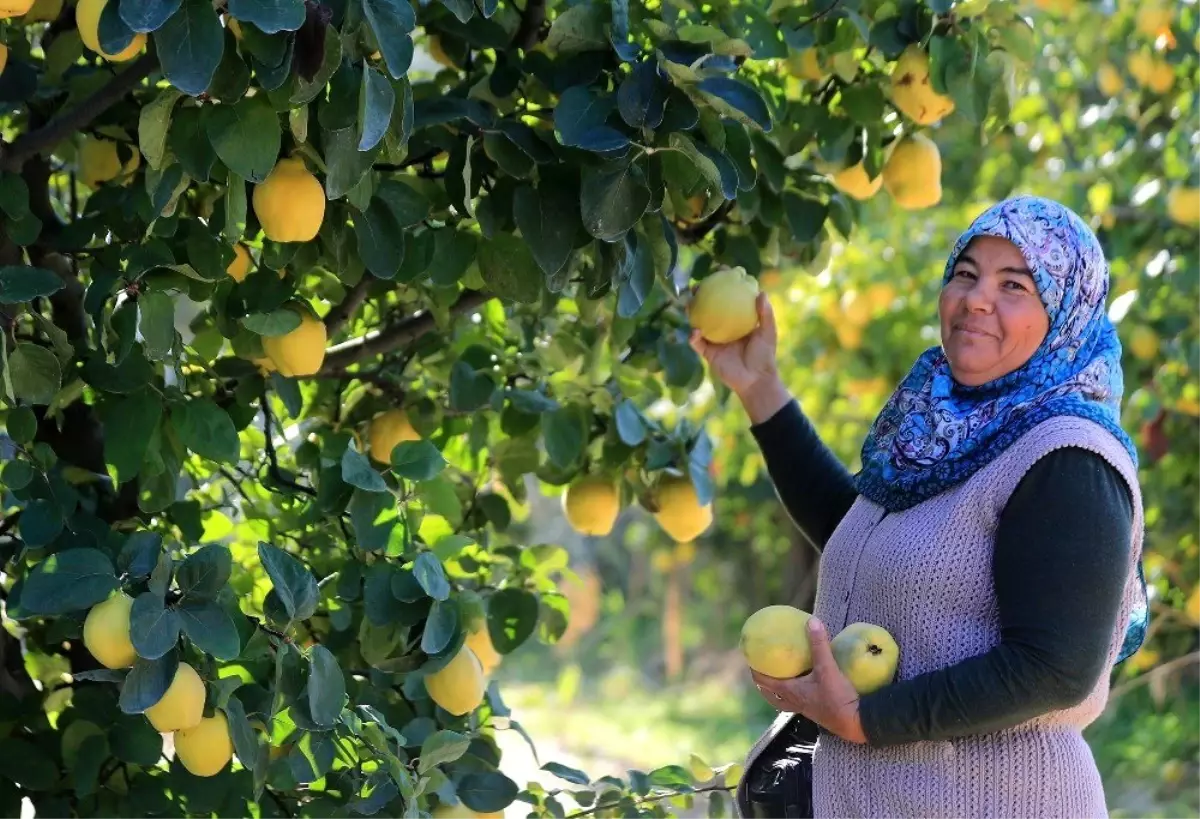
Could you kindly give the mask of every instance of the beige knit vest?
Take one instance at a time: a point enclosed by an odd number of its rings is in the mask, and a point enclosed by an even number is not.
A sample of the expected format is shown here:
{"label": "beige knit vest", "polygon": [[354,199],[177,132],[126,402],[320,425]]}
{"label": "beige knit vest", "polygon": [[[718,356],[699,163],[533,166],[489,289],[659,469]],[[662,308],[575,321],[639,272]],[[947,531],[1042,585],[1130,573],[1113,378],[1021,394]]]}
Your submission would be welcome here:
{"label": "beige knit vest", "polygon": [[[1040,423],[967,481],[906,511],[885,516],[882,508],[860,496],[836,529],[822,553],[815,612],[833,635],[851,622],[866,621],[886,627],[902,648],[897,678],[908,679],[984,653],[1000,642],[999,617],[991,571],[994,537],[1001,512],[1023,476],[1043,456],[1061,447],[1080,447],[1099,453],[1123,475],[1132,492],[1134,514],[1131,557],[1118,623],[1109,646],[1109,667],[1116,661],[1132,609],[1142,599],[1134,565],[1142,550],[1143,510],[1136,470],[1126,450],[1101,426],[1083,419],[1058,416]],[[815,816],[825,817],[1107,817],[1102,781],[1081,731],[1103,711],[1108,698],[1109,674],[1103,674],[1090,695],[1077,706],[1044,714],[1013,728],[990,734],[880,748],[850,743],[823,731],[813,761]],[[754,746],[746,760],[747,769],[791,716],[782,714]]]}

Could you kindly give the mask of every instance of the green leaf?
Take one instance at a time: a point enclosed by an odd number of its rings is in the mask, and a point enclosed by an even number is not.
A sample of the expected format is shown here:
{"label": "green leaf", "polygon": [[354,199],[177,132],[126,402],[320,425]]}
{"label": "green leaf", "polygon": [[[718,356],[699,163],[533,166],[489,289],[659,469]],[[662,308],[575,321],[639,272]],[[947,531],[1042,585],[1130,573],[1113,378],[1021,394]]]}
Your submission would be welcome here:
{"label": "green leaf", "polygon": [[488,624],[489,634],[498,654],[509,654],[527,640],[536,627],[539,613],[538,600],[535,595],[522,589],[508,588],[499,591],[491,597],[488,603]]}
{"label": "green leaf", "polygon": [[31,483],[36,473],[32,465],[26,461],[13,460],[6,464],[0,472],[0,483],[10,490],[17,491],[24,489]]}
{"label": "green leaf", "polygon": [[264,181],[277,162],[281,144],[281,131],[278,115],[263,95],[244,99],[233,105],[216,106],[206,120],[206,131],[217,156],[237,175],[256,183]]}
{"label": "green leaf", "polygon": [[315,578],[307,568],[293,556],[276,547],[260,542],[258,549],[260,559],[270,578],[283,606],[293,620],[307,619],[315,612],[319,598],[319,592]]}
{"label": "green leaf", "polygon": [[419,759],[418,773],[424,775],[437,766],[456,761],[466,753],[471,743],[470,737],[453,731],[441,730],[432,734],[422,743]]}
{"label": "green leaf", "polygon": [[490,291],[505,300],[528,303],[538,302],[544,290],[543,274],[535,260],[529,245],[512,234],[503,233],[483,242],[479,254],[480,271]]}
{"label": "green leaf", "polygon": [[439,450],[428,440],[401,442],[394,447],[391,453],[391,469],[403,478],[416,481],[428,480],[441,473],[446,466],[446,461]]}
{"label": "green leaf", "polygon": [[196,647],[219,660],[228,661],[236,659],[241,652],[241,642],[236,628],[229,615],[217,602],[187,600],[178,607],[178,618],[184,632]]}
{"label": "green leaf", "polygon": [[364,61],[360,91],[358,125],[360,135],[358,145],[359,151],[365,151],[375,147],[383,138],[389,127],[395,103],[395,92],[390,82],[381,74]]}
{"label": "green leaf", "polygon": [[307,689],[311,717],[317,725],[330,726],[335,724],[342,710],[346,692],[344,677],[336,659],[332,653],[322,645],[314,645],[310,653],[310,670],[308,678]]}
{"label": "green leaf", "polygon": [[794,240],[799,243],[807,243],[815,239],[820,233],[828,212],[827,206],[821,202],[789,192],[784,197],[784,207],[790,229]]}
{"label": "green leaf", "polygon": [[149,576],[157,564],[162,546],[162,536],[156,532],[146,531],[138,531],[129,535],[122,547],[117,559],[117,570],[134,578],[144,578]]}
{"label": "green leaf", "polygon": [[301,28],[305,19],[305,8],[303,0],[230,0],[228,5],[230,13],[237,20],[251,23],[266,34],[275,34],[281,31],[295,31]]}
{"label": "green leaf", "polygon": [[705,96],[707,100],[719,114],[732,118],[746,125],[753,125],[768,133],[772,127],[769,110],[757,90],[747,83],[730,77],[713,76],[698,82],[697,87]]}
{"label": "green leaf", "polygon": [[553,178],[544,178],[536,189],[524,184],[515,192],[513,214],[522,236],[544,274],[549,277],[562,269],[570,257],[580,225],[578,193],[573,187]]}
{"label": "green leaf", "polygon": [[478,813],[501,812],[515,801],[519,789],[516,783],[497,770],[483,773],[469,773],[460,780],[457,787],[457,794],[464,805]]}
{"label": "green leaf", "polygon": [[47,499],[38,499],[29,503],[25,508],[20,519],[20,533],[26,546],[30,548],[38,548],[48,545],[54,541],[62,531],[64,524],[62,512],[56,503]]}
{"label": "green leaf", "polygon": [[640,311],[653,287],[655,279],[655,269],[650,244],[636,233],[631,233],[626,236],[627,242],[633,243],[632,252],[627,252],[627,275],[620,285],[618,294],[617,315],[621,318],[632,318]]}
{"label": "green leaf", "polygon": [[355,450],[351,447],[347,447],[341,459],[341,475],[344,482],[350,485],[369,492],[388,492],[388,486],[382,475],[374,469],[366,455]]}
{"label": "green leaf", "polygon": [[149,33],[158,30],[179,8],[182,0],[122,0],[119,6],[120,19],[134,32]]}
{"label": "green leaf", "polygon": [[426,196],[400,180],[384,179],[375,192],[375,197],[383,201],[389,209],[397,225],[401,228],[413,227],[429,217],[431,210],[431,203]]}
{"label": "green leaf", "polygon": [[176,581],[183,598],[187,600],[213,600],[226,585],[231,575],[232,559],[230,551],[227,547],[217,544],[208,544],[189,555],[179,567],[176,574]]}
{"label": "green leaf", "polygon": [[162,756],[163,738],[144,717],[130,715],[118,714],[109,734],[109,740],[114,756],[123,762],[143,766],[154,766]]}
{"label": "green leaf", "polygon": [[244,179],[235,174],[231,174],[227,185],[224,199],[225,219],[222,228],[222,235],[230,242],[238,241],[243,235],[247,219],[247,206],[246,184]]}
{"label": "green leaf", "polygon": [[108,555],[98,549],[76,548],[56,553],[37,564],[25,579],[20,598],[21,609],[31,614],[62,614],[86,609],[107,599],[120,585]]}
{"label": "green leaf", "polygon": [[32,343],[18,343],[15,349],[8,359],[6,372],[16,398],[30,404],[45,405],[50,404],[61,387],[62,376],[60,363],[51,351]]}
{"label": "green leaf", "polygon": [[486,372],[477,372],[467,361],[459,360],[454,365],[451,371],[449,397],[451,409],[458,411],[473,411],[489,403],[496,388],[495,381]]}
{"label": "green leaf", "polygon": [[[173,110],[178,101],[183,95],[175,88],[169,87],[161,90],[156,98],[142,109],[139,116],[138,137],[140,151],[151,168],[160,169],[167,150],[167,142]],[[128,0],[122,0],[121,9],[123,17],[127,8],[133,4]]]}
{"label": "green leaf", "polygon": [[174,563],[170,553],[163,550],[159,555],[158,560],[151,574],[148,584],[149,590],[160,596],[165,596],[172,580]]}
{"label": "green leaf", "polygon": [[364,15],[375,36],[390,75],[394,79],[400,79],[407,72],[412,55],[412,46],[409,36],[416,26],[416,17],[412,7],[406,0],[363,0],[362,5]]}
{"label": "green leaf", "polygon": [[173,680],[179,665],[178,651],[171,651],[156,660],[138,658],[122,686],[119,702],[120,710],[128,714],[140,714],[157,703],[163,696]]}
{"label": "green leaf", "polygon": [[24,445],[32,443],[37,431],[37,420],[33,411],[29,407],[19,406],[10,409],[5,422],[7,435],[17,444]]}
{"label": "green leaf", "polygon": [[10,736],[0,739],[0,759],[4,759],[4,764],[0,766],[0,776],[15,782],[20,787],[30,791],[45,791],[53,788],[59,776],[58,767],[50,756],[38,746],[19,738]]}
{"label": "green leaf", "polygon": [[181,442],[190,450],[203,457],[218,463],[233,463],[238,460],[240,447],[237,431],[229,414],[209,399],[201,398],[174,405],[171,411],[172,424]]}
{"label": "green leaf", "polygon": [[326,148],[325,159],[327,170],[325,185],[327,199],[333,200],[341,198],[355,188],[370,169],[380,149],[379,145],[369,151],[359,151],[355,126],[331,131],[325,131],[324,136]]}
{"label": "green leaf", "polygon": [[100,414],[104,423],[105,460],[117,473],[119,483],[123,483],[134,477],[139,471],[151,439],[158,434],[158,426],[163,410],[161,399],[156,393],[148,390],[120,399],[105,401],[101,406]]}
{"label": "green leaf", "polygon": [[630,127],[656,129],[661,124],[665,110],[669,86],[662,76],[656,60],[646,60],[637,64],[630,73],[622,82],[617,93],[617,105],[622,118]]}
{"label": "green leaf", "polygon": [[284,307],[265,313],[255,313],[242,317],[239,321],[246,329],[261,336],[279,336],[287,334],[300,326],[301,322],[301,317],[299,313],[292,309]]}
{"label": "green leaf", "polygon": [[387,546],[392,532],[398,520],[395,510],[396,500],[390,493],[383,493],[355,490],[347,507],[350,517],[355,539],[359,547],[366,551],[383,551]]}
{"label": "green leaf", "polygon": [[421,642],[421,650],[428,655],[434,655],[443,651],[453,640],[458,629],[458,607],[455,602],[447,600],[435,600],[425,624]]}
{"label": "green leaf", "polygon": [[583,771],[569,767],[560,763],[551,761],[541,766],[541,770],[546,771],[570,783],[585,787],[589,785],[591,781],[588,775]]}
{"label": "green leaf", "polygon": [[580,4],[566,9],[558,14],[551,26],[546,42],[547,50],[559,55],[566,55],[595,50],[607,50],[611,47],[606,32],[605,6],[598,4]]}
{"label": "green leaf", "polygon": [[391,279],[395,277],[404,259],[405,238],[403,230],[397,225],[387,204],[375,196],[365,212],[354,214],[354,228],[359,254],[365,266],[376,278]]}
{"label": "green leaf", "polygon": [[466,231],[461,231],[446,227],[434,231],[435,247],[428,273],[435,285],[442,286],[450,286],[456,283],[466,272],[471,263],[476,260],[479,255],[477,251],[478,241],[476,235]]}
{"label": "green leaf", "polygon": [[154,41],[164,76],[174,86],[189,96],[195,96],[207,90],[221,60],[224,45],[223,30],[210,0],[184,0],[180,8],[155,34]]}
{"label": "green leaf", "polygon": [[612,242],[620,238],[642,218],[650,203],[650,192],[645,183],[642,172],[635,164],[630,163],[614,169],[585,167],[580,196],[582,222],[591,235],[603,241]]}
{"label": "green leaf", "polygon": [[625,399],[618,405],[614,414],[618,435],[622,442],[630,446],[638,446],[646,437],[646,427],[636,406],[632,401]]}
{"label": "green leaf", "polygon": [[413,573],[419,585],[433,599],[443,601],[448,599],[451,589],[441,562],[436,555],[430,552],[423,552],[414,560]]}
{"label": "green leaf", "polygon": [[582,455],[586,442],[585,419],[577,407],[568,406],[560,409],[545,413],[542,419],[541,426],[546,451],[551,463],[563,469],[569,467]]}
{"label": "green leaf", "polygon": [[101,766],[109,755],[108,741],[104,734],[87,736],[79,748],[71,772],[75,787],[75,792],[78,797],[83,798],[94,794]]}
{"label": "green leaf", "polygon": [[139,320],[138,328],[143,340],[143,349],[150,360],[161,360],[169,354],[174,343],[175,334],[174,323],[174,303],[170,296],[163,292],[153,291],[141,295],[137,300]]}
{"label": "green leaf", "polygon": [[235,752],[243,766],[253,772],[258,766],[260,745],[258,735],[248,720],[243,703],[235,696],[231,696],[223,707]]}
{"label": "green leaf", "polygon": [[130,638],[139,656],[145,659],[152,660],[162,657],[174,648],[178,641],[180,626],[179,619],[174,609],[165,607],[163,598],[151,592],[144,592],[134,600],[130,616]]}
{"label": "green leaf", "polygon": [[42,268],[27,266],[2,266],[0,270],[0,304],[11,304],[29,301],[35,298],[51,295],[63,288],[64,282],[56,273]]}

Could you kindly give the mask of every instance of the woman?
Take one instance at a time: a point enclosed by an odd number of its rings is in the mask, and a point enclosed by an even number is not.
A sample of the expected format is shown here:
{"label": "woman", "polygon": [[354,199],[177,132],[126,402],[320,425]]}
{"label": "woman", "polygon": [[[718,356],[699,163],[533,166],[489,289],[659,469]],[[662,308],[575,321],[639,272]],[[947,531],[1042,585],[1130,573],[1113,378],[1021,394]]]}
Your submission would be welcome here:
{"label": "woman", "polygon": [[[1102,784],[1082,731],[1105,707],[1110,669],[1139,646],[1145,634],[1145,587],[1140,566],[1143,518],[1134,446],[1119,425],[1120,345],[1105,311],[1109,272],[1097,239],[1077,215],[1055,201],[1019,196],[991,207],[958,239],[946,266],[938,307],[942,344],[923,354],[877,418],[862,449],[863,470],[853,478],[819,439],[775,371],[775,320],[765,296],[759,300],[760,326],[750,337],[728,345],[710,345],[693,333],[692,345],[742,401],[781,499],[798,527],[822,550],[811,638],[815,669],[789,681],[753,674],[763,697],[782,714],[750,752],[737,799],[742,815],[795,816],[810,796],[814,816],[927,817],[1021,816],[1090,817],[1107,815]],[[897,640],[901,653],[896,682],[861,698],[833,662],[828,639],[850,623],[862,621],[884,626]],[[755,802],[754,785],[768,768],[789,771],[788,754],[805,724],[819,726],[810,794]]]}

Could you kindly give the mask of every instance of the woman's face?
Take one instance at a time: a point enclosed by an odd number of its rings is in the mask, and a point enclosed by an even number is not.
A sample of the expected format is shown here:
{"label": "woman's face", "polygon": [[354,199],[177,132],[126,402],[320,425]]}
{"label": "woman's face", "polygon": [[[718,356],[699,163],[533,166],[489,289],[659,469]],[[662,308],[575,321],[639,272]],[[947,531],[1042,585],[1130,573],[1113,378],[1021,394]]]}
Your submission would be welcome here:
{"label": "woman's face", "polygon": [[938,301],[942,344],[954,378],[965,386],[980,386],[1016,370],[1033,356],[1049,330],[1049,319],[1032,276],[1019,249],[1007,239],[980,235],[973,239],[955,261],[951,277],[943,287]]}

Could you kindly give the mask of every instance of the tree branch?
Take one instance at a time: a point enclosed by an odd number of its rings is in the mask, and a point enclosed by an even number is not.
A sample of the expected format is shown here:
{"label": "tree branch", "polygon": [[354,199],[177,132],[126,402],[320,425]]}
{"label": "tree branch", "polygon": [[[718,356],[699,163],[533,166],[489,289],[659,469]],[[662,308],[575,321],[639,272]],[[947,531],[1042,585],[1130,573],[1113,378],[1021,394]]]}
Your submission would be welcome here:
{"label": "tree branch", "polygon": [[512,42],[513,47],[527,51],[531,50],[539,41],[541,27],[545,21],[546,7],[545,0],[527,0],[521,12],[521,22]]}
{"label": "tree branch", "polygon": [[353,317],[366,298],[368,289],[373,277],[364,272],[363,277],[346,295],[340,303],[333,307],[324,319],[327,335],[332,337],[341,330],[349,319]]}
{"label": "tree branch", "polygon": [[159,64],[156,54],[148,53],[138,58],[127,69],[80,103],[37,130],[27,133],[20,137],[4,152],[0,165],[3,170],[16,171],[32,156],[81,130],[116,103],[148,77]]}
{"label": "tree branch", "polygon": [[[644,797],[635,800],[635,805],[640,806],[655,803],[687,794],[698,794],[719,792],[726,793],[734,790],[736,786],[721,785],[699,788],[686,792],[674,790]],[[593,815],[612,806],[604,804],[600,804],[588,809],[575,812],[567,815],[567,819],[573,819]]]}
{"label": "tree branch", "polygon": [[719,225],[732,210],[735,204],[734,200],[726,200],[711,214],[699,223],[685,227],[676,229],[680,243],[687,245],[695,244],[700,241]]}
{"label": "tree branch", "polygon": [[[335,346],[328,350],[320,373],[321,377],[348,376],[346,368],[356,363],[391,352],[435,329],[435,320],[432,311],[424,311],[408,318],[396,325]],[[457,302],[449,309],[453,315],[475,310],[492,298],[491,294],[476,290],[467,290],[462,293]]]}
{"label": "tree branch", "polygon": [[277,454],[274,446],[272,428],[272,415],[269,405],[269,398],[264,381],[264,386],[260,401],[264,424],[265,448],[269,464],[269,473],[274,480],[282,485],[313,497],[317,495],[316,491],[310,487],[304,486],[288,479],[282,474],[278,462]]}

